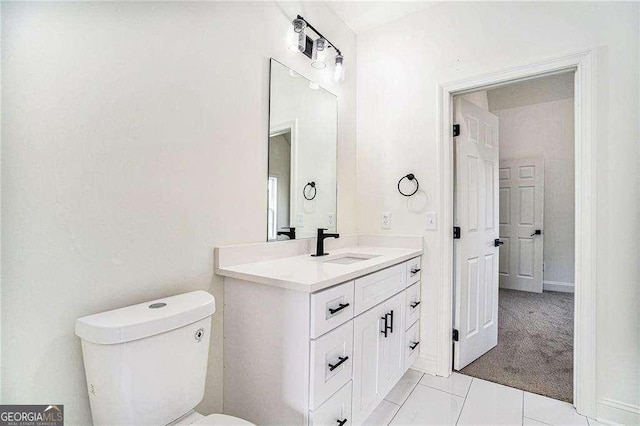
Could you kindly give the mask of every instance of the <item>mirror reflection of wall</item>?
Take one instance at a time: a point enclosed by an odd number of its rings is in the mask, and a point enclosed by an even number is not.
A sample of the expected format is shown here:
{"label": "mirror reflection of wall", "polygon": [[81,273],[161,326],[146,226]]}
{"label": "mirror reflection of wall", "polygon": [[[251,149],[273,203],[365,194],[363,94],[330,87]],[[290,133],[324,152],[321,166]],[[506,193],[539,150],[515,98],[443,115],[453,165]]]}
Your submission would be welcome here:
{"label": "mirror reflection of wall", "polygon": [[[292,227],[296,227],[296,238],[308,238],[316,236],[317,228],[326,228],[336,233],[336,211],[337,185],[336,181],[337,149],[337,97],[276,61],[271,61],[270,127],[269,133],[268,196],[268,241],[283,240],[289,238],[282,235],[278,236],[278,232]],[[315,187],[309,186],[312,181]]]}
{"label": "mirror reflection of wall", "polygon": [[285,228],[290,226],[290,189],[291,183],[290,179],[291,169],[291,129],[287,129],[280,133],[276,132],[269,137],[269,240],[276,239],[277,234],[277,230]]}

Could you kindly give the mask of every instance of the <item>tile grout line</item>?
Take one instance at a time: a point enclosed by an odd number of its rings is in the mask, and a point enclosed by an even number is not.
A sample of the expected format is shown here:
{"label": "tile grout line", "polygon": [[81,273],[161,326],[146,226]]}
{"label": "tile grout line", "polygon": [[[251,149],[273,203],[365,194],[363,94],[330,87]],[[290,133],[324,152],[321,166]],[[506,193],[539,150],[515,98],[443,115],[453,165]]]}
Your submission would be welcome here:
{"label": "tile grout line", "polygon": [[538,422],[545,425],[551,426],[553,426],[548,423],[544,422],[543,422],[539,420],[534,419],[529,417],[523,416],[523,420],[525,418],[529,420],[534,420],[532,421]]}
{"label": "tile grout line", "polygon": [[457,394],[441,389],[435,387],[420,383],[417,383],[421,386],[430,388],[430,389],[445,393],[460,398],[466,398],[466,396],[461,396]]}
{"label": "tile grout line", "polygon": [[522,409],[521,424],[524,425],[524,417],[525,419],[524,412],[524,403],[525,405],[524,396],[524,391],[522,391]]}
{"label": "tile grout line", "polygon": [[472,379],[467,390],[467,392],[464,398],[462,407],[461,408],[460,412],[456,420],[455,426],[456,425],[457,426],[459,421],[465,405],[466,405],[466,401],[472,385],[475,378],[472,377]]}
{"label": "tile grout line", "polygon": [[406,402],[413,393],[417,387],[420,381],[424,375],[426,373],[423,373],[419,380],[416,383],[409,394],[405,399],[387,425],[387,426],[391,424]]}

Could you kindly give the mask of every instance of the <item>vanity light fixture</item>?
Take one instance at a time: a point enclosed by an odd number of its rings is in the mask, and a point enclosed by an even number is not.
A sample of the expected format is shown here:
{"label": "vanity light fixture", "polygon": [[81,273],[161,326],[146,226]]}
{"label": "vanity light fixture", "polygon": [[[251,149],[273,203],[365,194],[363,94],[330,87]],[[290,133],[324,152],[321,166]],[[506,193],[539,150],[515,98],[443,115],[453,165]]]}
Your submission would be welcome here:
{"label": "vanity light fixture", "polygon": [[305,31],[307,24],[304,20],[299,17],[292,21],[292,26],[289,31],[288,38],[288,49],[293,52],[298,51],[303,53],[306,49],[306,41],[307,37]]}
{"label": "vanity light fixture", "polygon": [[324,69],[326,66],[326,56],[327,50],[326,45],[326,41],[323,37],[318,37],[313,43],[312,54],[312,58],[311,66],[317,69]]}
{"label": "vanity light fixture", "polygon": [[335,63],[333,77],[334,81],[339,82],[340,82],[344,81],[345,75],[344,65],[343,60],[343,56],[339,54],[335,56]]}
{"label": "vanity light fixture", "polygon": [[[345,74],[344,59],[340,49],[338,48],[325,37],[312,25],[301,16],[297,14],[297,18],[293,20],[288,42],[290,50],[295,52],[297,50],[312,60],[311,66],[317,69],[324,69],[327,65],[328,48],[333,48],[336,53],[334,65],[333,76],[334,81],[339,82],[344,81]],[[312,30],[318,37],[314,40],[305,33],[306,28]]]}

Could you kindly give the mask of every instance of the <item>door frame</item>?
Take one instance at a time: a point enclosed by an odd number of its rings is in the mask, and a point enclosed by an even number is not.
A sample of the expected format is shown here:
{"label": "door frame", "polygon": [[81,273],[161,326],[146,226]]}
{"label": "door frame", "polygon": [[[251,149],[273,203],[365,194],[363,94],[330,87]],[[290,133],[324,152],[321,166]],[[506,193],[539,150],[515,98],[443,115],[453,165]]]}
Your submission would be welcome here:
{"label": "door frame", "polygon": [[442,228],[440,235],[443,259],[440,277],[436,281],[438,299],[437,316],[437,357],[436,374],[447,377],[452,373],[453,288],[454,284],[453,254],[453,197],[454,173],[452,124],[453,120],[453,96],[478,90],[491,88],[546,75],[574,70],[575,170],[575,281],[574,331],[574,405],[579,413],[594,418],[596,414],[596,202],[596,152],[596,49],[589,49],[564,56],[531,63],[449,83],[438,84],[438,110],[439,188],[441,195],[439,208],[442,213]]}
{"label": "door frame", "polygon": [[289,227],[294,222],[298,200],[297,191],[295,191],[296,182],[293,176],[297,176],[297,170],[298,166],[297,161],[297,125],[298,127],[297,119],[287,121],[270,125],[269,138],[283,134],[288,133],[290,134],[290,178],[289,215]]}

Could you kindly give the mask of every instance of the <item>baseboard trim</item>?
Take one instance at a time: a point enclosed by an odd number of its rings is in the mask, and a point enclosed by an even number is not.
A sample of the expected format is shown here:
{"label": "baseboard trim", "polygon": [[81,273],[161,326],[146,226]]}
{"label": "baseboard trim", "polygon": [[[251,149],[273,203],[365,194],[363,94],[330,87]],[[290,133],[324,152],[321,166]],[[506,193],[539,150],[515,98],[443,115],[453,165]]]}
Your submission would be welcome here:
{"label": "baseboard trim", "polygon": [[640,406],[630,404],[606,398],[597,398],[596,404],[597,406],[597,420],[609,424],[640,424]]}
{"label": "baseboard trim", "polygon": [[428,374],[436,376],[437,366],[437,357],[432,355],[420,355],[413,364],[410,368],[415,369]]}
{"label": "baseboard trim", "polygon": [[550,291],[570,293],[575,293],[575,287],[574,283],[562,282],[552,281],[548,281],[544,280],[543,283],[543,291]]}

